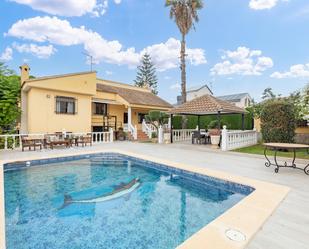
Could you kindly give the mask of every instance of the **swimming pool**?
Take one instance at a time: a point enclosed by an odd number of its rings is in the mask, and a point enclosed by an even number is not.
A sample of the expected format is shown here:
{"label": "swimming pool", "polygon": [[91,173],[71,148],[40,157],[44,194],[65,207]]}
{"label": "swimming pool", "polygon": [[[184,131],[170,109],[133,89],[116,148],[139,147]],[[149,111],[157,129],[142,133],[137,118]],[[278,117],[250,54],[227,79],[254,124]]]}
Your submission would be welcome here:
{"label": "swimming pool", "polygon": [[100,248],[174,248],[255,190],[251,187],[221,180],[211,177],[128,156],[115,153],[100,153],[102,154],[84,155],[44,160],[6,164],[4,168],[6,232],[7,244],[7,249],[34,249],[49,248],[53,249],[68,248],[72,249],[83,248],[95,249]]}

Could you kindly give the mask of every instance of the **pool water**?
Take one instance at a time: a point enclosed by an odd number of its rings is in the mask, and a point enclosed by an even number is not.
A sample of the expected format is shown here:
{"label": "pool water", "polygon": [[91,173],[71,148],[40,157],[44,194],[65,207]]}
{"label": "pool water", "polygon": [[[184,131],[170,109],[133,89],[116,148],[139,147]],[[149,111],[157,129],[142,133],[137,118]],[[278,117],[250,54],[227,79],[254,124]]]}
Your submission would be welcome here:
{"label": "pool water", "polygon": [[[125,248],[144,249],[148,248],[161,249],[175,248],[184,241],[253,191],[250,187],[192,174],[184,171],[118,154],[98,154],[76,158],[69,158],[47,161],[37,161],[26,164],[18,165],[11,164],[5,166],[5,189],[6,231],[7,249],[80,249]],[[113,194],[115,190],[122,191],[124,186],[138,178],[139,186],[131,191],[117,198],[106,201],[95,202],[96,198]],[[65,196],[69,196],[71,200],[64,205]],[[93,200],[93,202],[78,202],[83,200]]]}

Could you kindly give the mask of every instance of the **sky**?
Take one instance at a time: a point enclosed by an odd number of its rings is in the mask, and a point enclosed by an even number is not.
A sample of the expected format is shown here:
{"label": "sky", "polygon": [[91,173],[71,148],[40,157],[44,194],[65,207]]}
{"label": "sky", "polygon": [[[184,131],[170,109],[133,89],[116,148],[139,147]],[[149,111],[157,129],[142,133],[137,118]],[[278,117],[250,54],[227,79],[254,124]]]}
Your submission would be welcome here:
{"label": "sky", "polygon": [[[21,64],[26,63],[30,66],[32,76],[43,76],[86,71],[90,70],[89,58],[84,53],[92,55],[94,59],[93,69],[97,71],[100,78],[132,84],[136,76],[136,68],[139,64],[141,56],[146,52],[150,54],[157,69],[159,96],[172,103],[176,103],[176,96],[180,94],[180,72],[179,65],[180,33],[174,21],[169,18],[169,9],[164,6],[165,0],[0,0],[0,59],[17,72]],[[221,95],[248,92],[255,100],[259,101],[264,88],[271,87],[275,93],[285,95],[303,88],[309,79],[309,0],[204,0],[204,7],[199,13],[200,20],[187,36],[187,87],[208,84],[216,95]]]}

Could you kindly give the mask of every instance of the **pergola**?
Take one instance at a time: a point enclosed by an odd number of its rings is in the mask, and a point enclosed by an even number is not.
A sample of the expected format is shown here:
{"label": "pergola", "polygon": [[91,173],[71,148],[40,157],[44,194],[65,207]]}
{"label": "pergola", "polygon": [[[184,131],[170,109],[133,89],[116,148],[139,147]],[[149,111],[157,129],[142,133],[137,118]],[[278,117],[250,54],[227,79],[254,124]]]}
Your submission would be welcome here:
{"label": "pergola", "polygon": [[[220,128],[221,124],[221,116],[229,114],[241,114],[242,120],[242,128],[244,131],[245,127],[244,117],[246,110],[235,105],[229,102],[219,99],[207,94],[185,103],[174,108],[170,110],[171,119],[171,123],[173,119],[173,115],[192,115],[198,117],[198,127],[200,130],[200,117],[208,115],[217,115],[218,120]],[[171,142],[173,142],[173,127],[171,127]]]}

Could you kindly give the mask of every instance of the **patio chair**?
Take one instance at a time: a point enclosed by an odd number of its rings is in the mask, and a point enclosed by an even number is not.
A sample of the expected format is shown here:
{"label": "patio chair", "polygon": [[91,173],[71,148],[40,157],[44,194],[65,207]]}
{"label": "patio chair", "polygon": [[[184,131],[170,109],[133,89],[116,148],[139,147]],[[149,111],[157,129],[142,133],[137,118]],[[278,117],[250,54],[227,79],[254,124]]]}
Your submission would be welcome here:
{"label": "patio chair", "polygon": [[92,145],[92,134],[86,134],[88,135],[84,135],[79,137],[75,140],[75,145],[78,146],[79,146],[80,143],[83,146],[81,147],[87,146],[88,143],[91,147]]}
{"label": "patio chair", "polygon": [[198,144],[202,144],[203,139],[205,144],[206,140],[205,136],[204,136],[199,132],[201,131],[193,131],[192,136],[192,143],[193,145],[196,141]]}
{"label": "patio chair", "polygon": [[22,142],[21,147],[23,152],[25,148],[28,148],[30,152],[31,148],[32,147],[33,147],[35,152],[37,146],[38,147],[39,147],[41,151],[42,149],[43,143],[43,139],[39,138],[36,138],[27,136],[23,136],[22,138]]}

